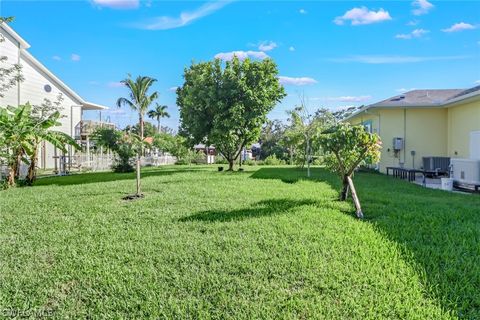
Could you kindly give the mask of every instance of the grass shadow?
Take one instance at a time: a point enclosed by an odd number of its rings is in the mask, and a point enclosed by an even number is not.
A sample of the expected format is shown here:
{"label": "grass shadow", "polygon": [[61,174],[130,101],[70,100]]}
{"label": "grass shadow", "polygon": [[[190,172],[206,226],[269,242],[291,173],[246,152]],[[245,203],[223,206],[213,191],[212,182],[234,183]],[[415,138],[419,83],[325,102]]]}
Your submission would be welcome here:
{"label": "grass shadow", "polygon": [[[427,293],[436,299],[445,309],[453,311],[455,317],[480,320],[480,197],[476,195],[455,194],[439,190],[426,189],[420,186],[380,174],[364,173],[357,173],[354,180],[366,218],[363,223],[372,224],[375,229],[400,245],[404,259],[411,262],[425,282]],[[250,176],[255,179],[276,179],[289,183],[294,183],[300,180],[309,180],[326,182],[336,190],[340,190],[341,183],[337,176],[321,168],[312,168],[312,178],[307,178],[304,170],[284,168],[262,168]]]}
{"label": "grass shadow", "polygon": [[[45,186],[56,185],[60,186],[107,182],[125,180],[134,180],[136,177],[135,172],[127,173],[114,173],[110,171],[106,172],[94,172],[74,174],[65,176],[58,176],[41,178],[36,181],[33,186]],[[156,176],[166,176],[180,173],[204,171],[210,170],[210,168],[202,167],[169,167],[165,168],[159,167],[149,167],[145,168],[142,168],[141,177],[146,178]]]}
{"label": "grass shadow", "polygon": [[255,218],[283,214],[294,208],[306,205],[313,205],[318,203],[313,200],[302,200],[280,199],[270,199],[268,200],[264,200],[253,204],[249,207],[235,210],[210,210],[204,211],[179,219],[179,221],[184,222],[198,221],[205,222],[221,222],[238,221],[250,218]]}
{"label": "grass shadow", "polygon": [[[285,183],[292,184],[302,180],[317,181],[323,181],[328,180],[335,177],[330,174],[323,174],[327,172],[317,167],[311,167],[311,176],[307,177],[307,168],[289,167],[265,167],[259,169],[252,174],[251,174],[250,178],[257,179],[271,179],[280,180]],[[334,182],[333,178],[330,182]]]}

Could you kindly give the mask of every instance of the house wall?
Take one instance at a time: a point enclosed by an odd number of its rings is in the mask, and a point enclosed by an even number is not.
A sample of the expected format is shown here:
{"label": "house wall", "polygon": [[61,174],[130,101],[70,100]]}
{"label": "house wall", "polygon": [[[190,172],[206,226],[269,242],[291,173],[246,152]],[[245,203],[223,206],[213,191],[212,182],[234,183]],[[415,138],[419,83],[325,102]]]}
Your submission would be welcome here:
{"label": "house wall", "polygon": [[[8,34],[0,27],[0,33],[4,40],[3,42],[0,42],[0,56],[6,56],[8,59],[4,62],[1,63],[10,66],[19,62],[19,44]],[[1,93],[5,96],[2,98],[0,98],[0,106],[5,106],[10,105],[15,106],[19,104],[18,97],[18,86],[15,86],[6,92]]]}
{"label": "house wall", "polygon": [[[386,167],[391,166],[398,166],[402,163],[405,167],[421,169],[422,165],[422,157],[427,156],[447,156],[447,109],[428,109],[416,108],[402,109],[398,108],[396,109],[374,109],[368,110],[368,114],[362,113],[349,120],[350,123],[355,124],[365,123],[365,121],[372,121],[374,129],[380,136],[383,143],[383,147],[381,153],[381,159],[378,165],[378,169],[382,172],[386,172]],[[404,148],[398,152],[393,151],[393,137],[399,137],[404,139]],[[415,151],[415,155],[411,155],[411,151]]]}
{"label": "house wall", "polygon": [[[78,102],[72,97],[53,80],[35,65],[23,51],[23,49],[19,49],[19,43],[1,28],[0,31],[6,40],[0,43],[0,55],[4,55],[8,57],[7,62],[11,64],[18,63],[22,64],[22,74],[25,80],[4,93],[4,97],[0,99],[0,106],[5,106],[10,105],[15,106],[29,102],[31,105],[38,105],[44,102],[44,99],[48,99],[52,102],[57,101],[59,94],[62,94],[61,112],[62,116],[60,120],[61,125],[53,129],[74,136],[74,128],[81,121],[82,112]],[[54,168],[55,162],[53,157],[55,153],[54,148],[51,144],[45,143],[39,152],[39,165],[43,168]],[[49,85],[52,89],[50,93],[44,90],[45,85]]]}
{"label": "house wall", "polygon": [[453,158],[470,158],[470,133],[474,131],[480,131],[480,98],[478,98],[474,101],[473,101],[448,108],[448,155]]}

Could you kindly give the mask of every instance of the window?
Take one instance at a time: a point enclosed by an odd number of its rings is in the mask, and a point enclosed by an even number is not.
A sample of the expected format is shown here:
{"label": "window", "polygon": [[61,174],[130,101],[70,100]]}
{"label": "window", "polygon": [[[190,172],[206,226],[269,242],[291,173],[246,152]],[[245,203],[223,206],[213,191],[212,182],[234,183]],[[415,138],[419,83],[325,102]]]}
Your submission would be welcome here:
{"label": "window", "polygon": [[370,120],[366,121],[363,121],[362,124],[367,132],[372,133],[373,131],[372,125],[372,121]]}

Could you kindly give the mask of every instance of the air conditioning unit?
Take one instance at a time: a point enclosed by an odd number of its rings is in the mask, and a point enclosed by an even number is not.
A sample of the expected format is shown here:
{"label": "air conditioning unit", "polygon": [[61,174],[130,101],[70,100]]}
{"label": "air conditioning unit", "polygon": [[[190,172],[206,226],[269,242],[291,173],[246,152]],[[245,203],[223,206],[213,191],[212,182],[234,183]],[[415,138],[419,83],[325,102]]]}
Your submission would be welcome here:
{"label": "air conditioning unit", "polygon": [[395,137],[394,139],[393,137],[393,150],[397,151],[402,150],[404,146],[404,142],[403,138],[399,137]]}
{"label": "air conditioning unit", "polygon": [[449,173],[450,159],[449,157],[422,157],[423,163],[423,168],[425,171],[432,172],[445,173]]}
{"label": "air conditioning unit", "polygon": [[458,183],[477,186],[480,185],[480,159],[477,160],[473,159],[451,159],[452,170],[453,172],[452,178]]}

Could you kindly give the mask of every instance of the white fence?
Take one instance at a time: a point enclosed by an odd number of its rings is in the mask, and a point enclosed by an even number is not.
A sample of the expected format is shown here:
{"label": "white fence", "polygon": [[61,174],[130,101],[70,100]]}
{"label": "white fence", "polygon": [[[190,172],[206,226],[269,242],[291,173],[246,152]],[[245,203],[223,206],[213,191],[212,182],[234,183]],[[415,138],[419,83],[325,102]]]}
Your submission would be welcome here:
{"label": "white fence", "polygon": [[72,169],[87,170],[96,171],[109,170],[113,163],[115,157],[111,154],[96,154],[92,153],[88,154],[76,153],[73,157],[72,162],[72,166],[71,164]]}
{"label": "white fence", "polygon": [[[72,161],[70,164],[68,157],[59,157],[57,165],[58,174],[64,174],[68,171],[101,171],[110,170],[114,161],[114,157],[113,154],[99,154],[91,153],[89,154],[77,153],[72,157]],[[177,160],[176,157],[169,155],[159,155],[157,156],[146,156],[141,158],[141,166],[158,166],[175,164]],[[3,180],[8,174],[8,168],[4,165],[0,164],[0,180]],[[28,165],[22,163],[20,170],[20,177],[25,177],[28,170]]]}
{"label": "white fence", "polygon": [[[99,171],[104,170],[109,170],[114,162],[114,156],[111,154],[96,154],[92,153],[88,155],[78,153],[74,155],[73,160],[72,169]],[[169,165],[173,164],[177,161],[176,157],[169,155],[161,155],[157,156],[146,156],[141,158],[141,166],[154,166]]]}
{"label": "white fence", "polygon": [[173,164],[177,161],[176,157],[169,155],[163,155],[161,156],[150,156],[142,157],[141,160],[141,166],[154,166],[169,165]]}

